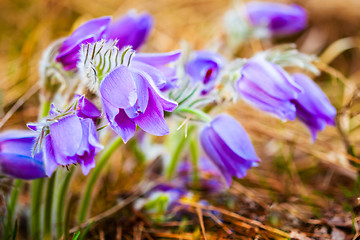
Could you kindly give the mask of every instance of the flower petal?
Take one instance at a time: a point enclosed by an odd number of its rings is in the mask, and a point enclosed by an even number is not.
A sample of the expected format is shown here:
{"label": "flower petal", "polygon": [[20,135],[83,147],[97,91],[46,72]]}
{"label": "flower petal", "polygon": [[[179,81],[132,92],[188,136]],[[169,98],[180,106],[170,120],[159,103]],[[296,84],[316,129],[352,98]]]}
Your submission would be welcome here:
{"label": "flower petal", "polygon": [[125,143],[132,137],[134,136],[136,128],[136,124],[127,116],[124,110],[120,109],[118,114],[117,114],[115,118],[115,123],[117,124],[113,124],[111,125],[115,132],[120,135]]}
{"label": "flower petal", "polygon": [[230,186],[232,181],[232,176],[234,172],[229,171],[225,166],[223,160],[221,156],[213,145],[210,141],[211,136],[209,134],[210,127],[205,127],[201,133],[200,136],[200,141],[204,150],[209,158],[210,158],[221,172],[228,186]]}
{"label": "flower petal", "polygon": [[109,23],[110,25],[111,17],[109,16],[104,16],[106,17],[102,17],[90,20],[86,22],[79,27],[65,40],[60,48],[57,58],[60,58],[66,55],[71,51],[73,51],[74,47],[80,47],[80,44],[84,42],[85,39],[89,39],[93,38],[95,42],[96,41],[101,39],[101,35],[107,30]]}
{"label": "flower petal", "polygon": [[11,177],[16,178],[28,180],[40,178],[47,177],[45,171],[43,162],[39,160],[29,157],[21,155],[6,153],[0,152],[0,173],[7,175]]}
{"label": "flower petal", "polygon": [[47,176],[51,176],[54,171],[59,164],[57,163],[55,155],[54,148],[51,137],[50,135],[47,135],[44,140],[43,150],[44,154],[44,161],[45,171]]}
{"label": "flower petal", "polygon": [[295,101],[303,107],[306,111],[315,116],[321,117],[328,123],[326,124],[335,125],[335,120],[334,120],[336,113],[336,109],[332,105],[327,97],[314,81],[305,75],[303,74],[297,73],[293,75],[294,79],[296,83],[300,85],[304,90],[304,94],[299,95],[298,99]]}
{"label": "flower petal", "polygon": [[248,160],[259,161],[254,148],[249,137],[244,129],[240,124],[240,123],[230,116],[225,114],[221,114],[214,119],[211,123],[211,127],[216,133],[226,144],[232,151],[243,158]]}
{"label": "flower petal", "polygon": [[178,60],[181,54],[181,51],[179,50],[175,51],[166,53],[137,53],[132,60],[141,62],[154,66],[158,66],[165,65],[171,62]]}
{"label": "flower petal", "polygon": [[115,107],[122,108],[128,108],[134,105],[137,99],[136,86],[130,72],[126,66],[119,66],[119,67],[110,72],[101,83],[100,88],[101,97],[110,103]]}
{"label": "flower petal", "polygon": [[55,155],[60,154],[63,156],[74,156],[77,152],[80,146],[82,138],[82,127],[79,118],[75,115],[70,115],[72,116],[65,117],[50,125],[50,133],[53,145],[55,151]]}
{"label": "flower petal", "polygon": [[148,105],[144,113],[138,114],[140,115],[132,120],[140,127],[140,128],[148,133],[149,133],[156,136],[160,136],[167,135],[169,132],[169,128],[164,118],[163,108],[162,107],[160,102],[156,97],[154,93],[150,90],[149,91],[149,100]]}
{"label": "flower petal", "polygon": [[86,99],[84,95],[80,96],[79,95],[78,104],[77,114],[79,117],[86,118],[98,118],[101,116],[101,112],[100,111],[92,102],[87,99]]}
{"label": "flower petal", "polygon": [[153,20],[151,15],[145,13],[141,14],[137,14],[131,12],[122,17],[116,20],[110,25],[107,39],[118,39],[117,47],[120,49],[125,46],[130,45],[136,50],[138,48],[145,42],[148,36],[153,25]]}

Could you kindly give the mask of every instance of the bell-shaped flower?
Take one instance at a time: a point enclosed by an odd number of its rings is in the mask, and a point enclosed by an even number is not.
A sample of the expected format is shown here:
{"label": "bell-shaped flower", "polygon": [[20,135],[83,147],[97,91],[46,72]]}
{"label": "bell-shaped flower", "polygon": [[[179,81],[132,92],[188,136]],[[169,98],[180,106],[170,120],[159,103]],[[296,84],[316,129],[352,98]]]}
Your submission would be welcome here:
{"label": "bell-shaped flower", "polygon": [[[84,100],[84,96],[81,96],[74,104],[69,107],[67,111],[63,112],[57,110],[52,107],[50,114],[44,121],[37,124],[28,124],[29,128],[38,132],[39,136],[35,146],[40,146],[44,154],[44,161],[46,173],[50,177],[58,165],[66,166],[72,164],[79,164],[85,176],[90,170],[95,167],[95,155],[103,148],[99,141],[97,134],[97,130],[93,119],[96,118],[94,107],[96,107],[88,100]],[[100,117],[100,112],[98,111],[99,115],[96,117]]]}
{"label": "bell-shaped flower", "polygon": [[104,36],[108,29],[111,19],[111,17],[107,16],[106,17],[102,17],[90,20],[83,24],[79,27],[68,37],[65,40],[62,44],[56,57],[56,61],[62,63],[64,70],[72,70],[76,68],[76,65],[79,59],[79,53],[82,44],[91,43],[101,40]]}
{"label": "bell-shaped flower", "polygon": [[185,68],[186,73],[191,77],[194,82],[203,82],[204,88],[201,94],[206,94],[214,88],[215,84],[220,72],[224,66],[225,61],[222,56],[217,53],[209,51],[195,51],[192,55],[189,61],[186,63]]}
{"label": "bell-shaped flower", "polygon": [[253,146],[246,132],[240,124],[233,118],[228,115],[223,114],[218,116],[207,126],[200,132],[200,142],[206,154],[220,170],[228,185],[230,185],[233,177],[241,178],[246,175],[246,171],[260,161],[256,154]]}
{"label": "bell-shaped flower", "polygon": [[127,59],[123,61],[129,65],[121,65],[111,71],[101,82],[99,91],[103,105],[104,112],[112,128],[123,138],[125,143],[135,134],[136,125],[146,132],[158,136],[168,135],[169,128],[164,118],[164,111],[171,112],[177,107],[177,103],[163,97],[158,88],[164,87],[167,83],[166,75],[163,73],[163,69],[168,67],[165,64],[178,58],[179,54],[178,52],[167,54],[139,54],[140,56]]}
{"label": "bell-shaped flower", "polygon": [[288,5],[286,4],[270,2],[250,2],[245,5],[245,10],[247,14],[251,24],[257,27],[264,27],[269,32],[271,36],[285,36],[297,33],[305,29],[307,25],[307,15],[305,10],[301,7],[295,4]]}
{"label": "bell-shaped flower", "polygon": [[295,4],[289,5],[280,3],[268,2],[250,2],[245,4],[245,10],[249,19],[250,23],[256,27],[262,27],[266,28],[270,35],[275,36],[285,36],[297,33],[305,29],[307,25],[307,15],[305,10],[301,7]]}
{"label": "bell-shaped flower", "polygon": [[290,120],[294,120],[296,116],[296,111],[295,104],[291,101],[298,98],[298,96],[302,93],[302,89],[291,77],[287,72],[277,65],[262,59],[256,58],[248,61],[242,68],[240,72],[240,78],[237,80],[236,85],[238,92],[244,100],[252,105],[261,109],[262,110],[276,115],[283,120],[289,119]]}
{"label": "bell-shaped flower", "polygon": [[126,15],[117,19],[110,24],[107,35],[106,39],[118,40],[116,46],[120,49],[126,46],[131,45],[134,50],[138,49],[147,39],[151,30],[153,26],[153,18],[148,13],[143,13],[139,14],[134,11],[129,11]]}
{"label": "bell-shaped flower", "polygon": [[312,135],[312,140],[315,141],[317,136],[317,132],[324,130],[326,125],[335,125],[336,109],[332,105],[327,97],[321,89],[317,86],[315,82],[305,75],[300,73],[295,73],[293,77],[296,83],[302,87],[305,93],[300,95],[297,99],[293,101],[296,107],[296,114],[297,118],[305,124],[309,129]]}
{"label": "bell-shaped flower", "polygon": [[36,154],[33,157],[32,154],[33,146],[37,135],[33,132],[28,130],[8,130],[0,134],[0,175],[6,175],[10,177],[29,180],[34,179],[40,178],[47,177],[44,166],[43,161],[43,155],[41,152]]}

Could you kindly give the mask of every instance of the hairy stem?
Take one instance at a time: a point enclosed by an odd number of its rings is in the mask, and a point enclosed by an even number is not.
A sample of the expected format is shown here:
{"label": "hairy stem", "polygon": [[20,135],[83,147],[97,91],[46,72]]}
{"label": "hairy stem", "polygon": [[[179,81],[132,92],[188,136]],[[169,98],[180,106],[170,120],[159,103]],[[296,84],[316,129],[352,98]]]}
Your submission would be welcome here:
{"label": "hairy stem", "polygon": [[46,197],[44,213],[44,239],[52,239],[52,211],[53,199],[55,184],[56,176],[56,172],[54,172],[51,177],[47,182]]}
{"label": "hairy stem", "polygon": [[176,147],[172,155],[169,166],[167,170],[166,175],[167,179],[171,179],[173,176],[178,165],[180,157],[182,156],[182,152],[186,144],[186,141],[188,141],[188,137],[191,137],[191,134],[194,129],[194,127],[193,126],[188,129],[187,137],[183,136],[178,142]]}
{"label": "hairy stem", "polygon": [[74,172],[74,171],[73,167],[66,175],[61,185],[60,189],[59,196],[57,204],[56,213],[57,232],[57,236],[59,240],[60,239],[63,233],[64,229],[64,208],[68,191],[67,192],[71,179],[71,178]]}
{"label": "hairy stem", "polygon": [[[31,216],[30,225],[31,239],[35,240],[40,239],[41,239],[41,208],[42,200],[43,188],[45,180],[43,179],[37,179],[32,182],[31,187]],[[42,101],[42,105],[40,110],[39,113],[39,120],[44,117],[47,116],[50,110],[51,103],[48,101]]]}
{"label": "hairy stem", "polygon": [[14,186],[12,190],[7,208],[7,217],[4,230],[4,236],[5,238],[9,238],[11,236],[12,232],[14,216],[15,214],[18,197],[20,191],[22,186],[22,180],[18,179],[17,178],[14,182]]}

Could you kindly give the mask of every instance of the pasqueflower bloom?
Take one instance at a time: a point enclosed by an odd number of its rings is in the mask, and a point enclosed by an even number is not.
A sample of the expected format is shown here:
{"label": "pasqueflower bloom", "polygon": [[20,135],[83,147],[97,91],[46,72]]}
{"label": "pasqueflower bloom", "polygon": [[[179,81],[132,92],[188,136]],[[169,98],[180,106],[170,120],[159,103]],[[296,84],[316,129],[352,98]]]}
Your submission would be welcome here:
{"label": "pasqueflower bloom", "polygon": [[75,69],[80,56],[79,52],[82,44],[87,44],[96,42],[102,40],[117,40],[117,46],[121,48],[130,44],[135,49],[139,48],[144,43],[148,36],[152,27],[153,23],[152,17],[147,13],[137,14],[133,12],[129,12],[129,13],[111,23],[111,17],[109,16],[102,17],[90,20],[80,26],[68,37],[65,40],[62,44],[56,57],[56,61],[61,62],[65,70],[71,70]]}
{"label": "pasqueflower bloom", "polygon": [[245,5],[245,10],[252,25],[256,26],[265,27],[269,32],[273,36],[285,36],[293,34],[301,31],[305,29],[307,25],[307,15],[304,9],[296,4],[288,5],[279,3],[267,2],[250,2]]}
{"label": "pasqueflower bloom", "polygon": [[37,134],[31,131],[21,130],[8,130],[0,134],[0,173],[14,178],[27,179],[27,180],[41,178],[46,177],[43,161],[43,153],[38,153],[32,156],[32,151],[35,139]]}
{"label": "pasqueflower bloom", "polygon": [[304,94],[300,94],[298,98],[293,101],[296,107],[296,114],[297,118],[303,122],[309,129],[312,135],[312,140],[315,141],[317,136],[317,132],[324,130],[326,125],[335,125],[336,110],[331,104],[329,100],[322,90],[318,87],[315,82],[305,75],[300,73],[295,73],[293,77],[296,83],[302,87],[304,91]]}
{"label": "pasqueflower bloom", "polygon": [[202,147],[207,155],[220,170],[228,185],[230,185],[233,177],[241,178],[246,175],[246,171],[252,167],[255,163],[260,161],[256,154],[253,146],[246,132],[240,124],[235,119],[228,115],[223,114],[216,117],[215,119],[211,121],[210,125],[205,127],[200,134],[200,140]]}
{"label": "pasqueflower bloom", "polygon": [[225,61],[222,56],[214,52],[208,51],[198,51],[193,53],[190,60],[186,63],[185,68],[186,73],[190,76],[194,82],[202,82],[204,86],[202,93],[205,94],[213,89],[220,72],[224,66]]}
{"label": "pasqueflower bloom", "polygon": [[103,105],[104,112],[111,126],[122,138],[126,142],[135,134],[136,125],[146,132],[158,136],[167,135],[169,132],[169,128],[164,118],[164,111],[172,112],[177,106],[177,103],[163,97],[159,90],[166,85],[168,80],[163,71],[167,68],[166,64],[178,58],[180,53],[175,52],[168,54],[142,54],[131,59],[124,60],[125,63],[129,63],[129,66],[121,65],[113,70],[101,81],[100,88],[100,93]]}
{"label": "pasqueflower bloom", "polygon": [[[58,165],[66,166],[72,164],[79,164],[85,176],[90,170],[95,167],[95,156],[102,148],[97,135],[96,127],[94,122],[95,114],[98,113],[100,118],[100,112],[95,110],[95,106],[89,101],[82,96],[77,100],[76,106],[71,107],[68,112],[61,112],[52,108],[49,117],[43,122],[36,124],[28,124],[28,127],[39,132],[39,136],[37,143],[41,145],[41,149],[44,154],[44,161],[46,173],[50,177]],[[75,111],[71,111],[74,107]]]}
{"label": "pasqueflower bloom", "polygon": [[245,101],[259,108],[264,111],[274,114],[284,120],[288,119],[290,120],[294,120],[296,116],[296,110],[295,105],[292,101],[297,99],[302,92],[302,88],[279,66],[262,59],[250,59],[243,67],[240,72],[240,78],[237,80],[236,85],[238,92]]}
{"label": "pasqueflower bloom", "polygon": [[107,39],[118,40],[117,44],[116,46],[120,49],[126,46],[131,45],[134,50],[138,49],[147,39],[152,28],[153,24],[153,20],[150,14],[144,13],[139,14],[134,11],[129,11],[126,15],[117,19],[110,24],[106,38]]}
{"label": "pasqueflower bloom", "polygon": [[56,57],[56,61],[62,63],[65,70],[71,70],[76,68],[76,65],[79,59],[79,52],[82,44],[91,43],[98,41],[104,38],[112,17],[106,16],[90,20],[79,27],[68,37],[65,40],[62,44]]}

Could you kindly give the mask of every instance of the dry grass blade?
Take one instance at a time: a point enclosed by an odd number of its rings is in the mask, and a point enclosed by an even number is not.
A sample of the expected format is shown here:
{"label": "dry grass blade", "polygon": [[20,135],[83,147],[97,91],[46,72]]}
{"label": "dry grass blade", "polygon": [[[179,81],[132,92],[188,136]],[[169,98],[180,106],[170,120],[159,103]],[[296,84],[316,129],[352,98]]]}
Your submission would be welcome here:
{"label": "dry grass blade", "polygon": [[288,239],[290,236],[289,234],[285,232],[269,226],[267,226],[255,220],[249,219],[233,212],[229,211],[225,209],[219,208],[212,206],[204,206],[200,204],[191,202],[183,201],[181,201],[182,204],[191,206],[195,208],[198,208],[211,211],[217,211],[222,214],[233,218],[241,221],[249,225],[255,226],[263,230],[265,230],[274,235],[284,239]]}
{"label": "dry grass blade", "polygon": [[196,212],[198,216],[200,224],[202,234],[204,239],[207,240],[206,232],[203,219],[202,210],[203,209],[197,208],[196,207]]}

